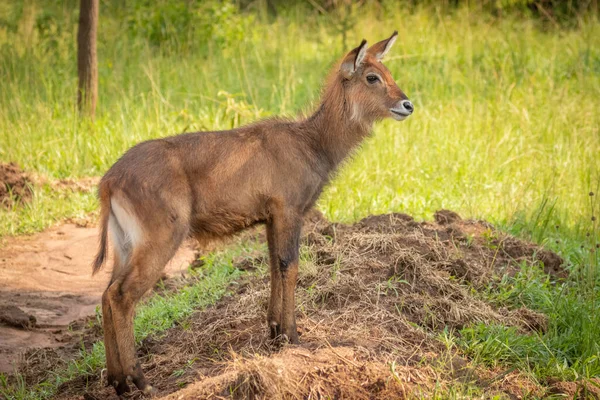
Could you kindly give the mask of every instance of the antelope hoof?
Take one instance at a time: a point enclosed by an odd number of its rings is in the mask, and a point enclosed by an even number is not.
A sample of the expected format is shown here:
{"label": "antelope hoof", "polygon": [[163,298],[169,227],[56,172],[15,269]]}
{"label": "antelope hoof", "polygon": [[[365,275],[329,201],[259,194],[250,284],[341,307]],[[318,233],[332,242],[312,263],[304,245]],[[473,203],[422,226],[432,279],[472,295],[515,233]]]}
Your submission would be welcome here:
{"label": "antelope hoof", "polygon": [[282,336],[282,340],[284,343],[295,344],[299,344],[299,339],[298,334],[296,330],[294,330],[288,334],[285,334],[285,332]]}
{"label": "antelope hoof", "polygon": [[115,389],[117,396],[121,396],[126,393],[129,393],[131,389],[130,388],[126,381],[126,378],[124,377],[121,379],[117,379],[109,377],[109,382]]}
{"label": "antelope hoof", "polygon": [[279,337],[281,336],[281,329],[279,324],[275,322],[271,322],[269,325],[270,337],[271,340],[275,340]]}
{"label": "antelope hoof", "polygon": [[142,371],[137,371],[139,372],[137,376],[132,377],[132,381],[141,392],[146,396],[151,396],[155,394],[156,394],[157,390],[151,385],[147,382],[144,376],[141,372]]}
{"label": "antelope hoof", "polygon": [[278,335],[274,338],[275,342],[279,344],[279,345],[288,344],[299,344],[299,340],[297,332],[294,330],[288,334],[284,333]]}
{"label": "antelope hoof", "polygon": [[150,396],[150,397],[156,394],[157,394],[157,389],[150,385],[147,385],[142,391],[142,393],[146,396]]}

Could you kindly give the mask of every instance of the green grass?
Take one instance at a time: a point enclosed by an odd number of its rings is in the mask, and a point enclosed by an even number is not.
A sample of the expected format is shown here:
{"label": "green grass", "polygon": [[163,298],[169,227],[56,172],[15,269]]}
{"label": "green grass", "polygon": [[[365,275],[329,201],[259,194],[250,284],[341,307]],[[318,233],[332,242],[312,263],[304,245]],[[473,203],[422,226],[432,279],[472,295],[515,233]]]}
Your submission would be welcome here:
{"label": "green grass", "polygon": [[[80,120],[75,112],[77,3],[71,0],[62,2],[40,1],[0,5],[0,76],[0,161],[17,161],[23,168],[51,178],[101,175],[129,147],[140,141],[186,131],[227,129],[272,115],[291,115],[310,110],[318,98],[320,84],[334,61],[365,37],[372,43],[397,29],[400,35],[385,64],[416,106],[415,114],[404,123],[386,121],[376,126],[374,134],[338,174],[317,205],[330,219],[349,222],[372,213],[401,211],[427,220],[437,208],[451,208],[466,217],[484,218],[517,235],[531,239],[563,254],[573,274],[567,282],[556,285],[530,269],[490,290],[487,296],[510,307],[526,305],[549,315],[549,332],[537,337],[524,337],[504,327],[469,327],[461,335],[463,349],[484,362],[515,365],[541,378],[544,374],[570,379],[599,376],[600,329],[598,254],[590,251],[599,241],[597,197],[600,179],[600,22],[593,15],[578,20],[573,28],[560,30],[509,13],[500,18],[461,6],[450,11],[428,7],[367,6],[352,10],[345,49],[340,34],[331,28],[339,14],[322,15],[308,5],[280,10],[278,17],[268,17],[259,9],[243,15],[230,8],[223,14],[209,14],[217,20],[210,37],[179,23],[166,21],[161,25],[169,35],[147,41],[153,25],[141,0],[120,7],[103,2],[98,43],[100,97],[96,121]],[[88,213],[96,207],[93,195],[72,193],[57,194],[46,188],[38,190],[30,206],[0,211],[0,237],[38,231],[60,219]],[[159,1],[157,7],[177,19],[190,16]]]}
{"label": "green grass", "polygon": [[31,201],[23,205],[13,205],[10,209],[6,210],[0,208],[0,239],[4,236],[9,235],[28,234],[40,231],[50,226],[58,220],[66,218],[85,218],[97,209],[97,204],[96,197],[93,193],[68,190],[54,190],[50,185],[44,185],[35,189],[33,197]]}
{"label": "green grass", "polygon": [[[600,282],[599,229],[597,220],[590,219],[579,239],[574,239],[573,230],[564,230],[560,225],[550,226],[549,222],[554,204],[546,203],[532,214],[536,217],[526,222],[520,219],[509,228],[515,233],[528,236],[539,242],[546,242],[548,246],[557,249],[565,259],[565,264],[570,273],[569,279],[558,282],[543,272],[541,266],[523,266],[515,277],[504,276],[501,281],[492,283],[484,297],[498,305],[513,308],[524,306],[547,315],[548,325],[546,331],[528,335],[517,332],[513,327],[479,325],[463,329],[460,333],[460,344],[465,352],[486,365],[506,365],[515,366],[530,373],[542,383],[550,376],[568,380],[587,380],[600,377]],[[600,212],[600,203],[597,199],[598,188],[596,185],[593,196],[589,195],[589,215],[599,216]]]}
{"label": "green grass", "polygon": [[[519,19],[493,19],[462,8],[447,16],[428,9],[380,13],[364,8],[356,18],[356,25],[348,34],[348,43],[355,44],[364,36],[373,42],[398,29],[401,36],[386,63],[400,86],[415,103],[416,113],[404,123],[389,121],[377,125],[374,136],[338,176],[318,204],[331,219],[349,221],[373,213],[401,210],[426,219],[439,207],[450,207],[467,215],[508,223],[523,213],[528,216],[546,199],[556,199],[554,218],[573,228],[588,218],[586,194],[598,179],[600,140],[600,25],[596,20],[584,21],[576,30],[543,32],[534,21]],[[0,31],[0,159],[17,161],[24,167],[56,178],[103,174],[127,148],[140,141],[191,130],[224,129],[268,115],[292,115],[317,101],[320,85],[331,64],[344,53],[340,38],[327,29],[330,19],[308,11],[305,15],[291,12],[269,23],[256,23],[241,41],[230,42],[224,50],[208,42],[203,48],[190,50],[168,42],[159,49],[130,33],[118,17],[129,10],[103,9],[99,43],[100,104],[96,123],[80,122],[74,110],[76,83],[75,47],[76,13],[72,8],[43,3],[32,8],[36,13],[53,15],[48,24],[59,32],[52,36]],[[2,234],[20,230],[12,225],[2,229]],[[222,91],[236,96],[220,95]]]}
{"label": "green grass", "polygon": [[515,366],[527,372],[543,383],[549,376],[569,380],[588,379],[600,376],[600,307],[596,299],[600,293],[600,287],[596,284],[591,293],[585,290],[582,285],[572,281],[557,285],[537,266],[531,267],[523,266],[522,270],[514,277],[504,277],[503,281],[490,290],[486,297],[499,305],[510,307],[525,306],[548,315],[548,328],[543,332],[524,334],[515,329],[497,325],[478,325],[461,329],[459,343],[464,351],[477,360],[489,366],[507,365]]}

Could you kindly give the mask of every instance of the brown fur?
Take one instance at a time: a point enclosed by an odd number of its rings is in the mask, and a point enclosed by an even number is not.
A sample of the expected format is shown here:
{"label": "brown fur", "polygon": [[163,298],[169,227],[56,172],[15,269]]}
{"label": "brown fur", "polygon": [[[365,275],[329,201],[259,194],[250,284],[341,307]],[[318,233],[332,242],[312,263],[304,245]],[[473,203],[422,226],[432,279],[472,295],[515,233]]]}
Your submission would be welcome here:
{"label": "brown fur", "polygon": [[[337,66],[327,81],[320,106],[312,116],[296,121],[270,119],[229,131],[191,133],[144,142],[127,151],[102,178],[99,189],[101,208],[100,248],[93,266],[94,273],[99,270],[105,259],[108,225],[119,240],[116,245],[115,262],[111,281],[102,299],[103,319],[109,383],[121,394],[129,389],[126,380],[129,375],[139,389],[151,392],[136,358],[132,326],[135,304],[162,274],[162,269],[186,237],[193,236],[203,241],[230,235],[256,224],[266,224],[271,268],[271,297],[267,317],[271,337],[297,342],[294,294],[298,269],[299,239],[303,215],[313,206],[337,167],[369,133],[375,121],[390,116],[390,108],[406,98],[375,54],[386,46],[387,39],[368,49],[363,62],[350,74]],[[131,242],[127,238],[127,226],[119,212],[132,216],[141,232]],[[346,56],[341,65],[354,65],[365,42]],[[369,84],[365,77],[373,71],[382,77],[380,84]],[[110,206],[114,200],[120,207]]]}

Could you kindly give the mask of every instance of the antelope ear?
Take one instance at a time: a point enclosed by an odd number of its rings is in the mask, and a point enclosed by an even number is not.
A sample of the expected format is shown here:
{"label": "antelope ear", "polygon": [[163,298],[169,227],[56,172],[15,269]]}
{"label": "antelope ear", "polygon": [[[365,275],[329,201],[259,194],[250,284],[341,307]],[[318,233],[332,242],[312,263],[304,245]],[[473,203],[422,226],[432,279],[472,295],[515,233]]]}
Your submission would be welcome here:
{"label": "antelope ear", "polygon": [[388,38],[375,44],[368,49],[369,54],[373,55],[380,62],[383,58],[389,51],[396,40],[398,35],[398,31],[394,31],[392,35]]}
{"label": "antelope ear", "polygon": [[363,61],[366,55],[367,49],[367,42],[364,38],[360,45],[356,48],[349,52],[344,59],[340,67],[340,71],[346,79],[350,79],[359,67]]}

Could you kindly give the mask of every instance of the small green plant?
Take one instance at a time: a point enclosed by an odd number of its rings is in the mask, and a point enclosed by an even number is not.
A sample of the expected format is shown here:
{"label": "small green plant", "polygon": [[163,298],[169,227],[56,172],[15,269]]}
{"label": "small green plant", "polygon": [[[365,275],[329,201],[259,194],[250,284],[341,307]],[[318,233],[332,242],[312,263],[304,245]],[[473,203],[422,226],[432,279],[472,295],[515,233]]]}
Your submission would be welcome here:
{"label": "small green plant", "polygon": [[467,234],[466,237],[466,247],[471,247],[473,243],[475,236],[474,234]]}
{"label": "small green plant", "polygon": [[331,279],[334,283],[338,278],[338,274],[342,266],[342,256],[339,254],[337,254],[332,267],[331,270]]}
{"label": "small green plant", "polygon": [[183,368],[175,370],[171,375],[172,376],[178,378],[184,375],[194,364],[197,360],[196,358],[187,361]]}
{"label": "small green plant", "polygon": [[498,240],[497,232],[491,229],[487,229],[482,235],[484,239],[484,245],[488,248],[492,250],[497,250],[498,248],[497,242]]}
{"label": "small green plant", "polygon": [[180,377],[184,375],[186,371],[185,369],[179,369],[172,372],[171,376],[176,377]]}

